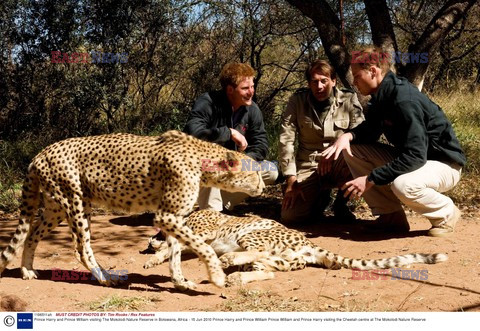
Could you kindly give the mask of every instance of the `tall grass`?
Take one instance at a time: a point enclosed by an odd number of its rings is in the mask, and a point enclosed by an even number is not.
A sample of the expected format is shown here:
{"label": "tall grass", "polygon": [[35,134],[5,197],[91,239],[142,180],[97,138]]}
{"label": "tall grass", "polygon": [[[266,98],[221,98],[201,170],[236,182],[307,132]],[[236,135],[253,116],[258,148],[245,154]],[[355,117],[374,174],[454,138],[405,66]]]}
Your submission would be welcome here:
{"label": "tall grass", "polygon": [[451,191],[446,194],[450,195],[456,202],[468,205],[476,205],[480,200],[480,182],[479,178],[480,172],[480,90],[473,92],[467,88],[463,89],[458,89],[447,92],[440,92],[430,97],[444,109],[445,113],[452,123],[456,134],[467,157],[467,163],[463,170],[463,175],[459,184]]}

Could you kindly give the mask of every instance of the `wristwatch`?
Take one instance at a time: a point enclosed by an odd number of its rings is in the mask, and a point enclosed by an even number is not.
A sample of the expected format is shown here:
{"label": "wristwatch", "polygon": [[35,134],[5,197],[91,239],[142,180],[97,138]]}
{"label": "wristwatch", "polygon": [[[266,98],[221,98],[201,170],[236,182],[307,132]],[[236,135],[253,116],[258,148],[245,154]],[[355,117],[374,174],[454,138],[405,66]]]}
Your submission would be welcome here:
{"label": "wristwatch", "polygon": [[374,186],[375,184],[375,183],[373,179],[371,177],[371,173],[369,176],[368,174],[367,181],[373,184]]}

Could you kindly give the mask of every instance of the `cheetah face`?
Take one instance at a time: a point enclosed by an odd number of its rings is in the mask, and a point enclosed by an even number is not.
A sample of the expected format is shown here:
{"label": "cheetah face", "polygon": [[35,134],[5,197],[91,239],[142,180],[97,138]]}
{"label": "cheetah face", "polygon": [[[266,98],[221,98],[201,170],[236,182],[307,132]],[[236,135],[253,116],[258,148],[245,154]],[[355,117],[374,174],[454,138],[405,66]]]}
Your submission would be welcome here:
{"label": "cheetah face", "polygon": [[243,192],[248,194],[251,196],[256,196],[260,195],[265,187],[262,177],[258,171],[239,171],[235,172],[218,173],[218,177],[218,182],[217,187],[226,191],[233,192]]}
{"label": "cheetah face", "polygon": [[245,164],[250,164],[255,161],[251,158],[243,154],[233,151],[227,151],[222,159],[213,161],[209,167],[203,169],[203,175],[206,180],[204,182],[204,186],[214,186],[229,192],[243,192],[253,196],[257,196],[261,194],[265,186],[265,185],[258,169],[245,166]]}

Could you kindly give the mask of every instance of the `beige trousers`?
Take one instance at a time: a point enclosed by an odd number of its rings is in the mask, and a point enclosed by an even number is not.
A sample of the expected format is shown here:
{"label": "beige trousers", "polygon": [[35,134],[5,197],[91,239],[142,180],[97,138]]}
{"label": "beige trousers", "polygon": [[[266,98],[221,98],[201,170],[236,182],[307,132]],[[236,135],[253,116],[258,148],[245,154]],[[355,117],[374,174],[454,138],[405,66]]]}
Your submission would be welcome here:
{"label": "beige trousers", "polygon": [[[399,176],[391,183],[387,185],[376,185],[366,192],[363,197],[371,209],[374,215],[386,214],[401,210],[403,203],[414,211],[426,217],[435,226],[450,218],[454,212],[454,202],[442,193],[451,189],[459,182],[461,175],[461,166],[454,164],[449,164],[432,160],[427,160],[426,164],[414,171]],[[372,170],[393,160],[396,156],[395,149],[390,146],[378,143],[373,145],[351,145],[353,158],[344,151],[343,156],[351,171],[354,178],[370,174]]]}
{"label": "beige trousers", "polygon": [[[249,195],[241,192],[227,192],[214,187],[200,187],[199,196],[197,200],[200,209],[209,209],[218,211],[222,211],[223,209],[232,210],[237,205],[244,201]],[[271,170],[277,167],[275,164],[268,161],[263,161],[271,164],[268,171],[260,171],[263,180],[265,185],[270,185],[274,184],[278,176],[278,170]]]}

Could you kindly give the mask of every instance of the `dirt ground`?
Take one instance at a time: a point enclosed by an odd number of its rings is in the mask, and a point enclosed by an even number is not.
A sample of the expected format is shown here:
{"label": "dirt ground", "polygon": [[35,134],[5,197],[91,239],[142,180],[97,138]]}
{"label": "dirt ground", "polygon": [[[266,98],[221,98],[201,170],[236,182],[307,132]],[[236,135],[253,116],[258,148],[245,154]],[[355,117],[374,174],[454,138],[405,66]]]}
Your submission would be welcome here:
{"label": "dirt ground", "polygon": [[[243,287],[218,288],[209,283],[204,265],[194,256],[188,255],[183,258],[182,267],[185,277],[199,284],[197,290],[184,292],[176,291],[171,283],[167,263],[152,269],[143,269],[143,264],[151,256],[139,253],[147,247],[147,238],[155,233],[149,215],[98,215],[93,218],[92,230],[93,236],[92,244],[97,260],[105,268],[116,270],[128,270],[128,278],[123,286],[112,288],[101,286],[94,280],[52,280],[53,269],[81,271],[85,269],[74,257],[69,233],[65,225],[59,226],[50,237],[42,241],[38,247],[34,266],[39,273],[39,279],[27,281],[20,278],[20,255],[5,270],[0,281],[1,310],[55,311],[126,310],[153,311],[378,311],[422,311],[426,312],[467,311],[480,311],[480,260],[478,235],[480,227],[480,210],[463,208],[463,217],[454,236],[450,238],[432,238],[425,235],[430,225],[428,220],[408,212],[411,230],[407,236],[367,235],[362,232],[359,225],[340,225],[331,217],[315,220],[299,228],[315,243],[340,255],[358,258],[380,258],[405,254],[409,252],[435,253],[440,252],[448,254],[450,260],[436,265],[417,264],[406,270],[419,270],[426,280],[390,279],[353,279],[351,270],[327,270],[315,267],[308,267],[303,270],[276,274],[275,279],[248,284]],[[259,198],[239,206],[236,212],[240,214],[250,212],[278,220],[281,200],[273,198]],[[17,225],[18,219],[13,215],[2,214],[0,218],[0,247],[5,247]],[[355,212],[360,223],[373,218],[360,206]]]}

